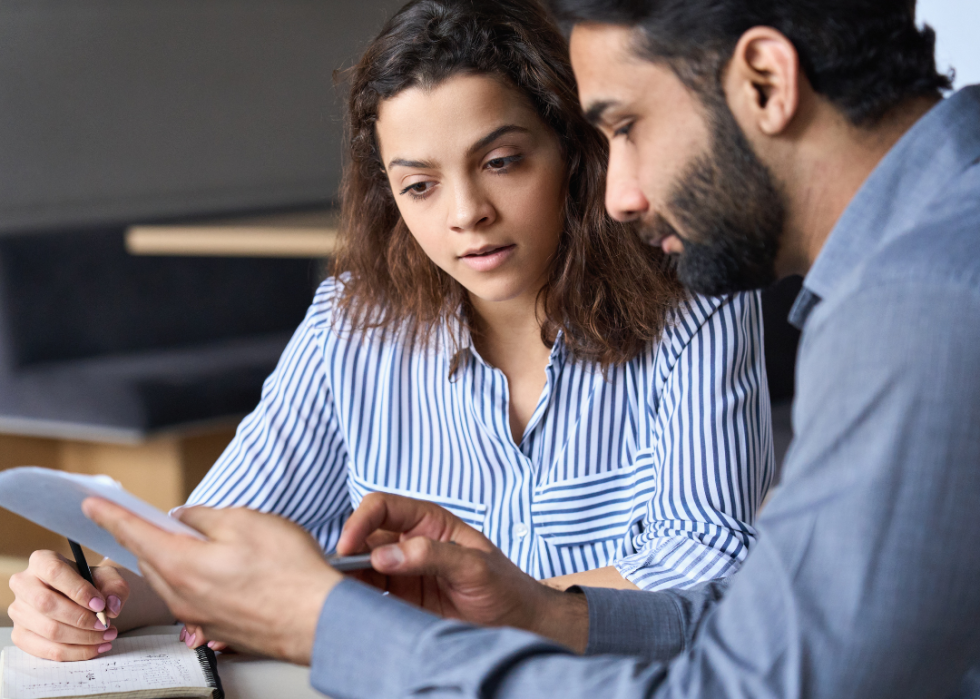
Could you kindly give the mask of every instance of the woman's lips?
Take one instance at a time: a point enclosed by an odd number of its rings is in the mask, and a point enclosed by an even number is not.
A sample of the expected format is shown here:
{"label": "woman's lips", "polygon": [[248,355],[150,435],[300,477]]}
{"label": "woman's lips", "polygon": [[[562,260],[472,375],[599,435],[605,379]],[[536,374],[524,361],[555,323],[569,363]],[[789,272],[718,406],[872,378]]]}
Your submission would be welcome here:
{"label": "woman's lips", "polygon": [[480,272],[485,272],[493,270],[503,264],[513,253],[516,249],[516,244],[503,246],[489,249],[485,252],[473,253],[458,258],[473,269]]}

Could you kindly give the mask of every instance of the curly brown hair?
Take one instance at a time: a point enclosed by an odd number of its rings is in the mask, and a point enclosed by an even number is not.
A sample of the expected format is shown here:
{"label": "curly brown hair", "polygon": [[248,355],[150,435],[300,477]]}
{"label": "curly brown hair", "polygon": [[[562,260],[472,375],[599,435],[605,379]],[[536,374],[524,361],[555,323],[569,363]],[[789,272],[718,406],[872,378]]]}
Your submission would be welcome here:
{"label": "curly brown hair", "polygon": [[633,227],[613,221],[604,208],[607,144],[582,116],[564,38],[541,5],[533,0],[413,0],[390,19],[356,65],[345,73],[348,82],[349,158],[343,178],[340,245],[332,271],[341,282],[337,302],[338,313],[355,330],[396,331],[413,344],[428,344],[439,326],[474,329],[466,289],[429,259],[402,221],[382,163],[375,130],[380,103],[411,87],[430,88],[460,72],[500,77],[523,93],[557,136],[566,166],[564,228],[548,279],[540,293],[541,339],[550,347],[561,330],[567,348],[576,359],[595,362],[605,368],[632,359],[660,337],[668,312],[684,294],[664,253],[643,243]]}

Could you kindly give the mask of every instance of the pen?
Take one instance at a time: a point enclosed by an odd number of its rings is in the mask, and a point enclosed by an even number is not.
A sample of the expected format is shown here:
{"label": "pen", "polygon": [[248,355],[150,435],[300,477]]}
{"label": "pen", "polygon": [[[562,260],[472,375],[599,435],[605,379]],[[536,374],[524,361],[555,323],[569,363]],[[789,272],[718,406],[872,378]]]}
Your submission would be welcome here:
{"label": "pen", "polygon": [[370,561],[371,553],[349,556],[331,556],[327,557],[327,563],[337,570],[342,572],[349,571],[369,569],[372,567]]}
{"label": "pen", "polygon": [[[88,582],[94,586],[92,575],[81,546],[73,540],[69,539],[69,544],[71,548],[79,574]],[[105,611],[95,613],[97,617],[104,626],[106,630],[110,627]]]}

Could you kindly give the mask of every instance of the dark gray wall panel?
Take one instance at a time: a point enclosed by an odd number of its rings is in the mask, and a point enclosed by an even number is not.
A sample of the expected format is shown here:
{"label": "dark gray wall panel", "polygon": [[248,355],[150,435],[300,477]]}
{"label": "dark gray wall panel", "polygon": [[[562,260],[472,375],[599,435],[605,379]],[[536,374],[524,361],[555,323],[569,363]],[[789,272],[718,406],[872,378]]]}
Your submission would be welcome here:
{"label": "dark gray wall panel", "polygon": [[340,173],[342,128],[339,95],[332,83],[332,71],[353,61],[400,0],[68,0],[6,0],[0,4],[0,231],[137,220],[319,203],[335,197]]}

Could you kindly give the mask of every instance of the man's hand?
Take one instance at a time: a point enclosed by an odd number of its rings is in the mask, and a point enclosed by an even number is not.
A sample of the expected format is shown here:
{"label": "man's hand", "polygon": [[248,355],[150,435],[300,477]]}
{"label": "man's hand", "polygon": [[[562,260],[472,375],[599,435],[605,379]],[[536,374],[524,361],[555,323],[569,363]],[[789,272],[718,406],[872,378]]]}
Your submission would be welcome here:
{"label": "man's hand", "polygon": [[375,573],[367,572],[361,579],[432,612],[478,624],[521,628],[549,637],[579,652],[584,651],[588,633],[587,603],[582,595],[562,593],[543,585],[519,569],[483,535],[437,505],[386,493],[372,493],[367,496],[346,523],[337,548],[339,554],[346,555],[371,550]]}
{"label": "man's hand", "polygon": [[317,542],[302,528],[278,516],[237,508],[224,510],[195,507],[180,510],[179,519],[204,534],[208,541],[167,533],[105,500],[90,497],[83,504],[83,512],[138,557],[143,575],[179,619],[202,628],[208,638],[229,642],[237,647],[302,664],[309,664],[318,617],[328,593],[343,577],[327,565]]}

